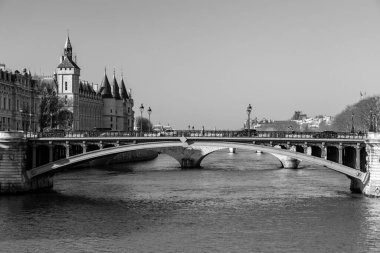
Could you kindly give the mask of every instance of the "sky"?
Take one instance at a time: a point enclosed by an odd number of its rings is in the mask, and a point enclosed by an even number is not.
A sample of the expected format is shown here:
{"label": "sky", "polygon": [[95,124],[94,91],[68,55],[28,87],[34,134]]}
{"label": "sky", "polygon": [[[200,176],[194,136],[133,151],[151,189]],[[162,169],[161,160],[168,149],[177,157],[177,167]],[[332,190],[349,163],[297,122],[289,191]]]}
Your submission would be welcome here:
{"label": "sky", "polygon": [[[140,115],[139,107],[141,103],[152,109],[151,119],[154,124],[169,124],[177,129],[183,129],[190,125],[198,129],[237,129],[242,127],[247,118],[246,109],[249,103],[253,106],[252,117],[280,120],[289,119],[297,109],[310,116],[323,115],[334,115],[360,99],[360,91],[369,95],[378,95],[380,90],[380,1],[370,0],[320,0],[316,1],[300,0],[181,0],[63,1],[50,0],[16,1],[0,0],[0,63],[5,63],[10,70],[26,68],[37,74],[51,75],[58,66],[68,32],[81,72],[81,79],[100,84],[106,67],[108,76],[112,78],[114,68],[118,78],[123,74],[128,89],[132,88],[135,114]],[[148,117],[145,109],[143,116]]]}

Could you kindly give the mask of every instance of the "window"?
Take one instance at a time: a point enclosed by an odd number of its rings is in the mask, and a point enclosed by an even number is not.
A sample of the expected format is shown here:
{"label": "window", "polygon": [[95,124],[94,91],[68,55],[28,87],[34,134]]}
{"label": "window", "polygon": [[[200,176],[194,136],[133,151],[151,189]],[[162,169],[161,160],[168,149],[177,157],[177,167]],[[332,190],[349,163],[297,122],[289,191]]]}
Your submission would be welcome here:
{"label": "window", "polygon": [[11,110],[11,99],[9,97],[8,102],[8,110]]}
{"label": "window", "polygon": [[113,120],[113,118],[111,116],[110,119],[111,123]]}
{"label": "window", "polygon": [[65,90],[67,90],[67,82],[65,82]]}
{"label": "window", "polygon": [[110,109],[110,113],[112,113],[112,109]]}

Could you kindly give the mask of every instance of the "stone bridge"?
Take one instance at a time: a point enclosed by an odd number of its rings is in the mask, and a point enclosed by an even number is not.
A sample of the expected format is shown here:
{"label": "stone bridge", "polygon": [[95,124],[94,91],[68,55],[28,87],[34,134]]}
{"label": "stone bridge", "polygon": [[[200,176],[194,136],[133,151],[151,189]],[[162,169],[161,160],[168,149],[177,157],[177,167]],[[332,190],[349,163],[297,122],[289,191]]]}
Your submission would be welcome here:
{"label": "stone bridge", "polygon": [[98,134],[87,132],[73,132],[61,134],[31,133],[26,137],[19,133],[0,133],[0,192],[13,192],[24,191],[52,186],[52,175],[75,164],[104,157],[112,157],[121,153],[139,150],[152,150],[170,155],[176,159],[182,168],[199,167],[204,157],[215,151],[228,148],[267,152],[279,158],[284,168],[297,168],[300,161],[307,161],[321,165],[346,175],[351,181],[350,189],[354,192],[362,192],[369,196],[380,196],[380,176],[377,172],[380,168],[380,135],[375,133],[361,134],[338,133],[328,137],[322,133],[256,132],[250,135],[242,135],[241,132],[217,131],[202,132],[178,131],[172,136],[160,136],[148,133],[144,134],[120,132],[113,132]]}

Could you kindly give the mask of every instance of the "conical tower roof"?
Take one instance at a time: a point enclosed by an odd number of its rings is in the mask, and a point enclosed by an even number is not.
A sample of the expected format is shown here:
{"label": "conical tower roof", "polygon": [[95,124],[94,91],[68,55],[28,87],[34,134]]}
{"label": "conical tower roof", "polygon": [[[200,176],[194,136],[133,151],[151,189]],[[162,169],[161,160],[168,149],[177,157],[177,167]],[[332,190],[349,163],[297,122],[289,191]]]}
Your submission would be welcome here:
{"label": "conical tower roof", "polygon": [[127,92],[123,78],[124,77],[122,77],[120,85],[121,94],[121,98],[124,99],[129,99],[128,92]]}
{"label": "conical tower roof", "polygon": [[67,37],[64,48],[67,49],[69,48],[72,49],[71,43],[68,35]]}
{"label": "conical tower roof", "polygon": [[113,78],[113,82],[112,86],[113,96],[115,99],[119,100],[121,99],[119,90],[119,86],[116,79],[115,75],[115,71],[114,70]]}
{"label": "conical tower roof", "polygon": [[112,98],[111,86],[110,86],[106,72],[106,70],[105,69],[104,77],[102,81],[101,86],[99,92],[101,94],[102,98]]}

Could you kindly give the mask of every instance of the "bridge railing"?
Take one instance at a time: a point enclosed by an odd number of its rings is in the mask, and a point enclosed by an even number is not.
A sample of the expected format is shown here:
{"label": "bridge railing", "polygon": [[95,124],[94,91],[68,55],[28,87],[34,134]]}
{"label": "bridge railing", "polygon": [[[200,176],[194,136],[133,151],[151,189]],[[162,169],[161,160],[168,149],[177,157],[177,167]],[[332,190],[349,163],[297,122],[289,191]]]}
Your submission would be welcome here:
{"label": "bridge railing", "polygon": [[133,131],[129,132],[123,131],[62,131],[40,132],[24,132],[25,138],[69,138],[102,137],[183,137],[203,137],[236,138],[294,138],[301,139],[299,138],[310,139],[362,139],[366,138],[367,134],[363,133],[337,132],[328,131],[322,132],[317,132],[273,131],[259,131],[251,130],[250,132],[246,131],[215,130],[214,130],[177,130],[169,132],[145,132]]}

